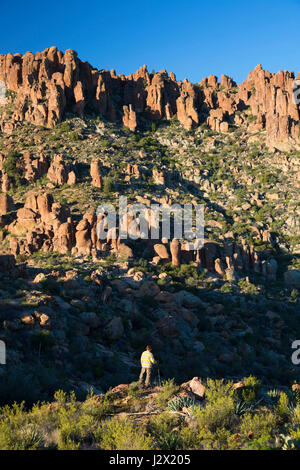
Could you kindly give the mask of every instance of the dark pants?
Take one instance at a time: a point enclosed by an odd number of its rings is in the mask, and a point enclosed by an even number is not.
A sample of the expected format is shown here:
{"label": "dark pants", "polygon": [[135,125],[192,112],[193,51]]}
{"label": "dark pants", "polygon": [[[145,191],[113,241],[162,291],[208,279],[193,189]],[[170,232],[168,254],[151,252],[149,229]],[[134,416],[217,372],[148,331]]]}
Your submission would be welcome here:
{"label": "dark pants", "polygon": [[142,367],[139,378],[139,383],[142,384],[144,375],[146,374],[145,386],[149,386],[150,385],[151,373],[151,368],[146,368]]}

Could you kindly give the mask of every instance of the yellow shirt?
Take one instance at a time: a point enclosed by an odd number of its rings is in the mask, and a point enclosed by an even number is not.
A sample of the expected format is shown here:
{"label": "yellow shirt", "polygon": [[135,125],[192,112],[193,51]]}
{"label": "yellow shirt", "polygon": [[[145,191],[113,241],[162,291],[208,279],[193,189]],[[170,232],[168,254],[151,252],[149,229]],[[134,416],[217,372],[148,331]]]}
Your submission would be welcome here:
{"label": "yellow shirt", "polygon": [[146,351],[143,352],[141,356],[141,366],[144,368],[151,368],[152,366],[155,362],[152,352],[146,350]]}

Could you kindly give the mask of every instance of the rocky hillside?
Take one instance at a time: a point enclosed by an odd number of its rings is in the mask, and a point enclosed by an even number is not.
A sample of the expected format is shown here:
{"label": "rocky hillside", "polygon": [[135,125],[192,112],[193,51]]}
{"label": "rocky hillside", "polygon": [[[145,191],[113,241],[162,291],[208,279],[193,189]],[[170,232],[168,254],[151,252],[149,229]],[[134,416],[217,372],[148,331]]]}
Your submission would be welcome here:
{"label": "rocky hillside", "polygon": [[[5,450],[34,450],[38,449],[67,450],[188,450],[300,450],[300,412],[299,385],[294,385],[290,388],[270,389],[263,387],[255,377],[249,376],[238,382],[208,379],[204,384],[196,377],[178,386],[170,379],[148,390],[141,390],[136,383],[122,384],[110,390],[105,394],[95,395],[91,390],[84,401],[78,402],[74,393],[67,394],[61,390],[57,391],[51,403],[36,403],[32,409],[25,409],[24,404],[0,408],[0,449]],[[180,456],[173,455],[168,457],[176,461]]]}
{"label": "rocky hillside", "polygon": [[[258,65],[242,85],[222,75],[221,84],[213,75],[196,85],[187,81],[177,82],[174,75],[163,72],[149,74],[145,66],[130,77],[118,76],[113,72],[98,71],[78,59],[73,51],[60,52],[52,47],[42,53],[0,56],[0,79],[6,87],[5,99],[0,108],[0,178],[0,338],[7,346],[7,366],[1,366],[0,398],[2,403],[25,400],[29,403],[50,398],[57,389],[74,390],[82,398],[92,385],[98,395],[111,387],[136,380],[139,372],[139,357],[146,343],[152,343],[155,356],[160,359],[162,378],[174,377],[180,383],[192,377],[231,377],[234,381],[247,374],[254,374],[270,386],[277,384],[289,386],[299,379],[299,366],[292,364],[292,342],[300,338],[299,317],[300,262],[299,187],[300,176],[299,109],[292,101],[293,74],[289,72],[268,73]],[[101,204],[109,202],[117,207],[120,194],[128,197],[128,203],[205,204],[205,240],[202,249],[189,251],[186,239],[127,240],[98,238],[96,209]]]}

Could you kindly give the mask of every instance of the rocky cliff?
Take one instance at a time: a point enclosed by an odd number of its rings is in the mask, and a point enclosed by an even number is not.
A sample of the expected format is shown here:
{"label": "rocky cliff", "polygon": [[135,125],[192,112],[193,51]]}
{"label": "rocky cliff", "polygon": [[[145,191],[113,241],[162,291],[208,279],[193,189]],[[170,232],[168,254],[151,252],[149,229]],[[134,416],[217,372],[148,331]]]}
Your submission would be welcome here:
{"label": "rocky cliff", "polygon": [[185,129],[189,130],[205,122],[213,131],[226,132],[243,124],[246,116],[249,132],[266,131],[268,145],[272,147],[284,146],[290,142],[300,144],[299,129],[299,107],[294,103],[292,87],[295,79],[294,72],[280,71],[276,75],[266,71],[259,65],[249,73],[247,80],[238,86],[232,79],[222,74],[220,83],[215,75],[211,75],[195,85],[187,80],[177,81],[173,73],[168,74],[165,70],[150,74],[144,65],[137,72],[129,76],[117,75],[114,70],[96,70],[89,64],[80,60],[74,50],[66,50],[64,54],[55,47],[34,54],[28,51],[25,55],[15,54],[0,55],[0,80],[6,84],[8,101],[13,103],[12,111],[1,114],[1,130],[8,133],[24,120],[40,125],[52,128],[62,121],[67,110],[81,117],[88,113],[96,113],[112,121],[120,121],[133,131],[147,120],[171,119],[175,115]]}

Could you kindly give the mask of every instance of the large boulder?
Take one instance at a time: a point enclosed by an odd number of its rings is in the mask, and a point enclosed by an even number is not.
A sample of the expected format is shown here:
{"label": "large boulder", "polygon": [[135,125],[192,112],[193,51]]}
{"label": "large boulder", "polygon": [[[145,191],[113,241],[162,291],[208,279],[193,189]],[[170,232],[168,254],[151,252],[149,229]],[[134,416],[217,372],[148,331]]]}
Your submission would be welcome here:
{"label": "large boulder", "polygon": [[300,288],[300,270],[296,269],[292,269],[287,271],[284,273],[284,279],[285,283],[288,287],[292,287],[297,289]]}
{"label": "large boulder", "polygon": [[162,336],[168,338],[177,338],[179,334],[179,330],[178,329],[174,318],[170,315],[166,315],[156,322],[155,327],[158,333]]}
{"label": "large boulder", "polygon": [[188,308],[195,308],[203,306],[203,302],[195,295],[187,291],[182,290],[175,294],[174,296],[178,304]]}
{"label": "large boulder", "polygon": [[171,259],[167,248],[165,244],[159,243],[161,244],[155,244],[153,248],[154,248],[155,253],[161,258],[159,259],[167,260]]}
{"label": "large boulder", "polygon": [[106,326],[104,330],[106,337],[113,340],[117,340],[121,338],[124,332],[124,328],[122,320],[122,318],[118,316],[119,317],[113,317]]}
{"label": "large boulder", "polygon": [[191,380],[181,385],[180,388],[188,392],[192,392],[195,397],[199,399],[203,399],[205,395],[205,387],[201,382],[201,380],[197,377],[195,377]]}

